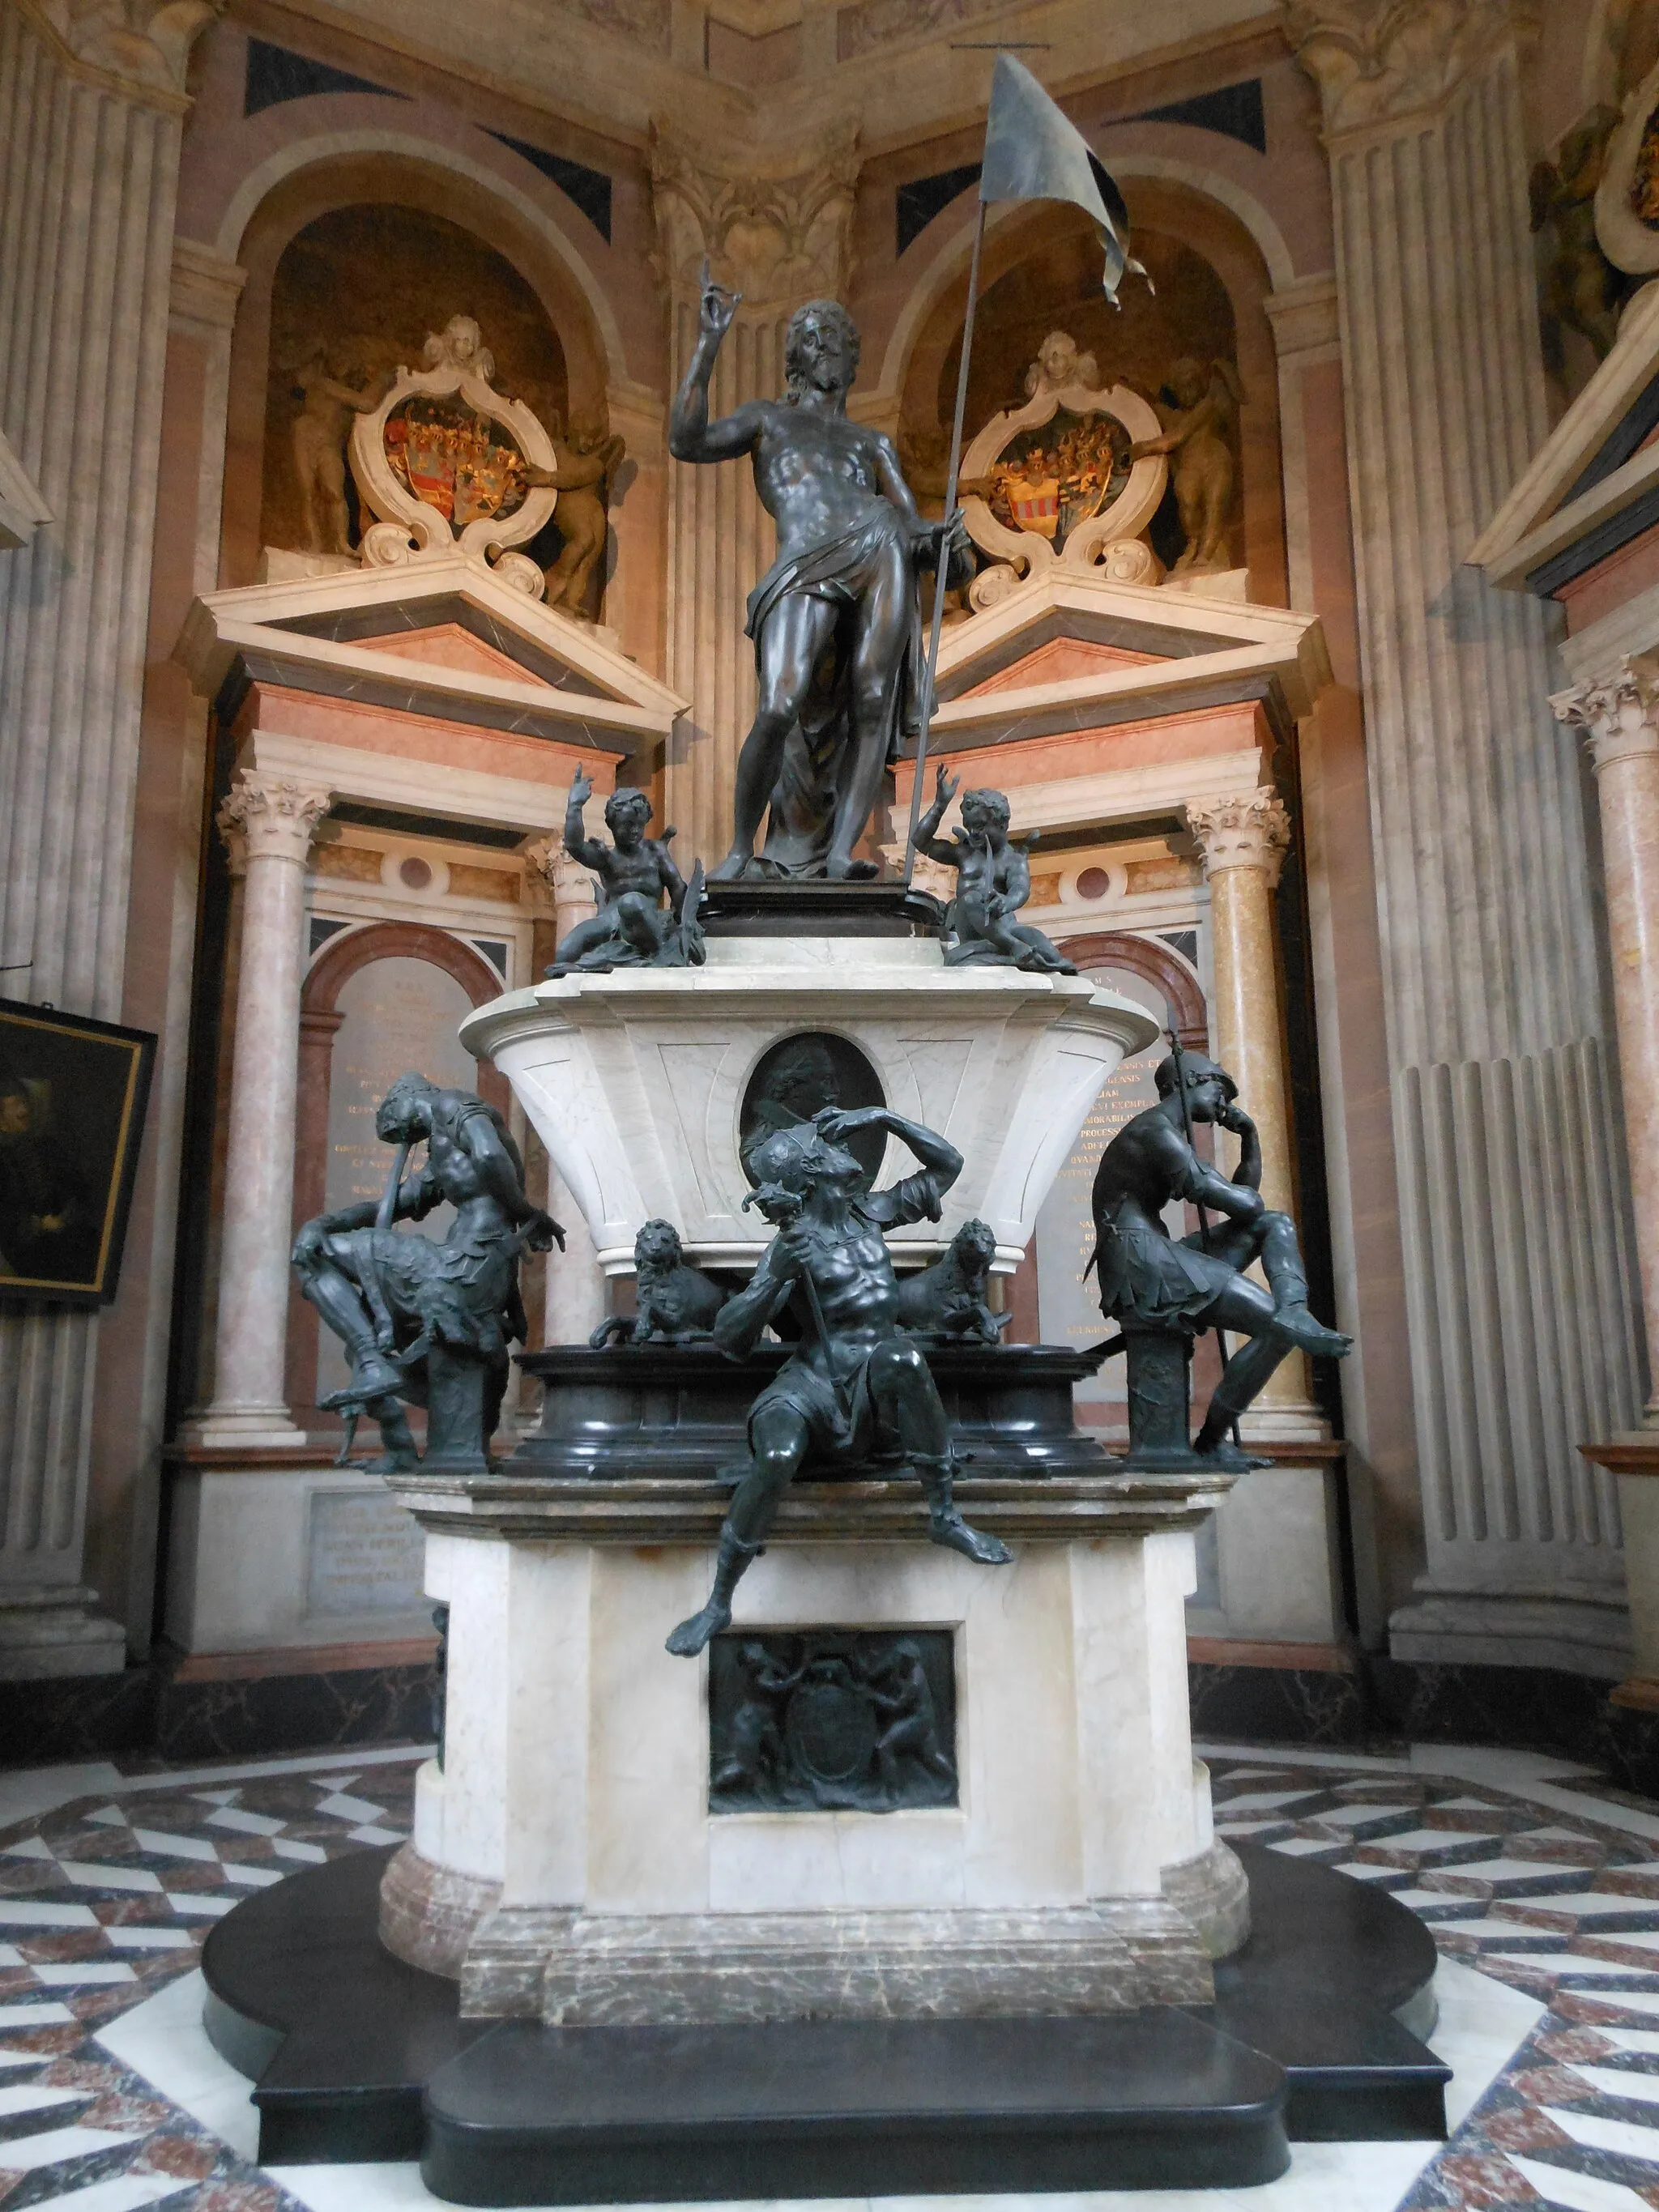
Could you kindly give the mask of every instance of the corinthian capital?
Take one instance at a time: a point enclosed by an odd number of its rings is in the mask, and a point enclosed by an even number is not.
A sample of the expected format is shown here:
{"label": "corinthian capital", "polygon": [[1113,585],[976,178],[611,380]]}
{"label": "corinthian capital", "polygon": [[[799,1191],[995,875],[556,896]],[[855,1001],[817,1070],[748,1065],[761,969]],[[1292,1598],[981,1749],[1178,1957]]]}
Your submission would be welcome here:
{"label": "corinthian capital", "polygon": [[1285,31],[1303,65],[1320,86],[1327,132],[1334,134],[1406,118],[1435,106],[1515,36],[1509,0],[1285,0]]}
{"label": "corinthian capital", "polygon": [[665,120],[653,125],[651,165],[659,273],[675,293],[695,296],[705,255],[718,282],[744,294],[742,312],[780,312],[815,296],[843,296],[852,272],[851,246],[854,196],[860,161],[857,120],[843,120],[786,156],[763,160],[693,142]]}
{"label": "corinthian capital", "polygon": [[1291,839],[1289,817],[1280,799],[1269,786],[1206,801],[1188,801],[1186,807],[1187,823],[1200,844],[1206,877],[1229,868],[1255,868],[1266,874],[1269,889],[1277,884]]}
{"label": "corinthian capital", "polygon": [[560,912],[574,908],[596,908],[595,882],[590,872],[569,855],[561,836],[538,840],[526,848],[524,855],[530,876],[550,890],[556,908]]}
{"label": "corinthian capital", "polygon": [[183,106],[190,52],[199,33],[222,13],[226,0],[19,0],[22,9],[71,67],[125,94],[170,107]]}
{"label": "corinthian capital", "polygon": [[248,862],[269,857],[302,866],[306,863],[317,825],[328,811],[332,794],[327,788],[306,786],[291,780],[252,770],[241,770],[216,816],[221,832],[233,849],[238,835],[243,842]]}
{"label": "corinthian capital", "polygon": [[1659,750],[1659,688],[1651,674],[1626,658],[1607,675],[1591,679],[1550,697],[1557,720],[1584,736],[1595,770],[1598,773],[1614,761]]}

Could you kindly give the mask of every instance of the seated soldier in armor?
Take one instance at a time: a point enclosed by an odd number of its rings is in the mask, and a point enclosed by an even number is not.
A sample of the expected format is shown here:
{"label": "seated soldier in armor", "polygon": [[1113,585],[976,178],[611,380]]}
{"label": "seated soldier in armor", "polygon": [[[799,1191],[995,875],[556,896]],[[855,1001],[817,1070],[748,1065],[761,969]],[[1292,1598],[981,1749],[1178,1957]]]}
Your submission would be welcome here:
{"label": "seated soldier in armor", "polygon": [[[352,1417],[365,1408],[379,1421],[386,1449],[381,1472],[410,1468],[419,1462],[399,1399],[425,1403],[424,1354],[435,1343],[471,1350],[488,1368],[483,1448],[493,1431],[509,1374],[507,1345],[527,1333],[516,1274],[520,1252],[564,1245],[563,1230],[526,1196],[522,1158],[498,1110],[471,1093],[437,1086],[416,1073],[399,1077],[376,1112],[378,1137],[403,1149],[425,1140],[426,1166],[380,1202],[365,1200],[305,1223],[292,1253],[305,1295],[345,1346],[352,1364],[352,1380],[322,1402]],[[396,1218],[421,1219],[447,1200],[457,1212],[444,1243],[392,1230]]]}
{"label": "seated soldier in armor", "polygon": [[[1352,1340],[1318,1322],[1308,1308],[1308,1286],[1295,1224],[1289,1215],[1267,1207],[1261,1194],[1261,1152],[1255,1125],[1237,1103],[1237,1086],[1227,1073],[1200,1053],[1185,1052],[1164,1058],[1154,1073],[1160,1102],[1133,1118],[1106,1148],[1097,1171],[1092,1194],[1101,1307],[1125,1328],[1197,1332],[1213,1326],[1248,1340],[1227,1363],[1194,1447],[1200,1454],[1228,1456],[1227,1434],[1291,1350],[1332,1359],[1346,1356]],[[1198,1156],[1187,1124],[1212,1123],[1239,1136],[1242,1155],[1231,1181]],[[1172,1239],[1162,1219],[1164,1208],[1179,1199],[1222,1215],[1222,1223],[1181,1239]],[[1260,1261],[1269,1287],[1265,1290],[1242,1271]]]}

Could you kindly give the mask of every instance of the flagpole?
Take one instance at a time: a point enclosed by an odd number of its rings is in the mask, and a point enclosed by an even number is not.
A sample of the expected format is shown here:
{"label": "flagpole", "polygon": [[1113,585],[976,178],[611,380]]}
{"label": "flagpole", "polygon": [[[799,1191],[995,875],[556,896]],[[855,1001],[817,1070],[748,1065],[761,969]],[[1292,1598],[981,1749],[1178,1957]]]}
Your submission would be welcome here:
{"label": "flagpole", "polygon": [[951,529],[956,514],[971,349],[976,312],[981,254],[988,204],[980,198],[974,239],[945,501],[945,520],[938,565],[906,848],[903,881],[907,890],[912,883],[928,741],[935,701],[936,669],[940,647],[950,554]]}

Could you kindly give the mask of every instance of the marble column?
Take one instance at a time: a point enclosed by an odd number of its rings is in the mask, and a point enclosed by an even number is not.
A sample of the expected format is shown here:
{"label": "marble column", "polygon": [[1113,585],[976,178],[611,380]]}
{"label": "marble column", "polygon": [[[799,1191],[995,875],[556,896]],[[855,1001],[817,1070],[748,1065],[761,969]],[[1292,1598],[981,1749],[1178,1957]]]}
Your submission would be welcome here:
{"label": "marble column", "polygon": [[299,1445],[306,1437],[289,1419],[284,1382],[294,1183],[301,992],[303,975],[307,865],[313,836],[330,803],[330,792],[244,769],[220,811],[221,830],[241,832],[246,851],[220,1261],[212,1402],[191,1425],[191,1442],[217,1449]]}
{"label": "marble column", "polygon": [[[1187,806],[1188,823],[1200,846],[1210,891],[1217,1058],[1239,1084],[1241,1103],[1257,1127],[1262,1160],[1261,1194],[1269,1207],[1295,1216],[1293,1164],[1273,898],[1291,837],[1287,813],[1276,792],[1265,787]],[[1284,1361],[1241,1425],[1254,1441],[1297,1442],[1325,1437],[1330,1431],[1312,1399],[1305,1357],[1298,1352]]]}
{"label": "marble column", "polygon": [[[190,48],[217,0],[128,0],[121,9],[71,7],[63,0],[0,0],[0,428],[39,492],[46,519],[0,568],[0,956],[9,994],[106,1018],[119,1019],[180,137]],[[90,1613],[81,1577],[99,1324],[97,1315],[42,1308],[0,1319],[0,1673],[83,1673],[121,1665],[121,1632]]]}
{"label": "marble column", "polygon": [[1635,1415],[1632,1304],[1621,1254],[1622,1184],[1579,774],[1551,718],[1549,617],[1535,599],[1492,590],[1466,555],[1547,433],[1515,21],[1504,0],[1295,0],[1285,27],[1321,92],[1330,171],[1362,673],[1426,1572],[1390,1626],[1396,1656],[1618,1670],[1626,1638],[1617,1503],[1610,1476],[1585,1464],[1578,1443],[1629,1426]]}
{"label": "marble column", "polygon": [[1553,702],[1559,720],[1583,733],[1592,765],[1599,801],[1609,951],[1612,968],[1626,1139],[1645,1328],[1650,1391],[1642,1421],[1645,1430],[1659,1430],[1659,677],[1626,660],[1610,676],[1558,694]]}
{"label": "marble column", "polygon": [[[701,267],[706,255],[718,280],[743,294],[743,303],[722,346],[710,387],[710,415],[724,414],[751,398],[779,397],[784,389],[783,336],[790,313],[812,297],[843,296],[850,272],[854,194],[860,163],[855,125],[837,125],[763,168],[756,155],[691,141],[676,126],[659,121],[653,131],[651,156],[660,269],[671,298],[671,388],[677,389],[697,338]],[[774,528],[755,495],[748,461],[694,465],[668,463],[665,681],[691,700],[666,764],[665,813],[681,831],[681,854],[714,864],[729,845],[736,753],[754,713],[754,647],[744,633],[747,596],[774,556]]]}

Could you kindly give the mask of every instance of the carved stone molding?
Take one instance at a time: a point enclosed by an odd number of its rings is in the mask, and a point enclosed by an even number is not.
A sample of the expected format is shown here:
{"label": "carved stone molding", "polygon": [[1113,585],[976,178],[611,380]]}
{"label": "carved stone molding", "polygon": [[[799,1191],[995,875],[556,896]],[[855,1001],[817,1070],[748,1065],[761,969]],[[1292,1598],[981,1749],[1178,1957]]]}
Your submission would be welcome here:
{"label": "carved stone molding", "polygon": [[1320,88],[1328,135],[1409,119],[1437,106],[1514,38],[1516,27],[1507,0],[1287,0],[1284,27],[1301,63]]}
{"label": "carved stone molding", "polygon": [[1187,803],[1187,823],[1200,844],[1206,877],[1227,868],[1255,868],[1266,873],[1269,888],[1276,886],[1291,841],[1290,818],[1281,800],[1270,787],[1208,800]]}
{"label": "carved stone molding", "polygon": [[781,166],[775,161],[750,162],[690,139],[666,120],[653,125],[650,155],[658,241],[655,265],[662,280],[680,296],[695,296],[705,254],[718,281],[743,295],[742,315],[776,314],[815,296],[843,297],[851,276],[854,198],[860,163],[858,122],[849,118],[830,125]]}
{"label": "carved stone molding", "polygon": [[202,30],[222,14],[226,0],[17,0],[22,14],[32,21],[70,69],[120,94],[174,111],[186,106],[185,85],[191,49]]}
{"label": "carved stone molding", "polygon": [[[363,500],[379,519],[363,532],[362,557],[365,566],[400,566],[459,552],[481,562],[491,559],[497,579],[535,599],[544,596],[546,579],[533,560],[506,549],[527,544],[552,516],[558,493],[549,485],[526,489],[514,451],[544,471],[555,466],[555,454],[546,431],[527,406],[494,390],[495,362],[475,320],[460,314],[426,339],[422,370],[400,369],[374,410],[356,416],[349,448],[354,477]],[[504,430],[507,441],[483,443],[479,423]],[[424,416],[434,410],[447,419],[428,426]],[[424,443],[426,476],[416,454]],[[392,458],[394,438],[403,461]]]}
{"label": "carved stone molding", "polygon": [[169,307],[172,316],[226,331],[232,329],[248,270],[218,256],[213,249],[194,240],[179,236],[174,238]]}
{"label": "carved stone molding", "polygon": [[1659,751],[1659,685],[1652,673],[1626,658],[1612,673],[1591,679],[1550,697],[1557,720],[1583,735],[1596,774],[1615,761]]}
{"label": "carved stone molding", "polygon": [[301,785],[289,780],[244,769],[221,806],[217,817],[218,828],[234,853],[236,836],[243,840],[247,860],[274,858],[304,866],[317,826],[329,809],[332,794],[328,789]]}

